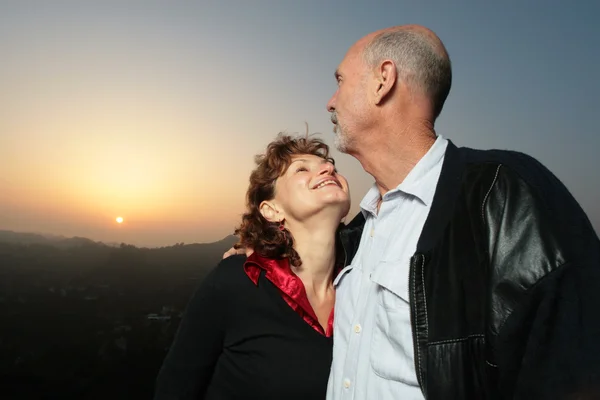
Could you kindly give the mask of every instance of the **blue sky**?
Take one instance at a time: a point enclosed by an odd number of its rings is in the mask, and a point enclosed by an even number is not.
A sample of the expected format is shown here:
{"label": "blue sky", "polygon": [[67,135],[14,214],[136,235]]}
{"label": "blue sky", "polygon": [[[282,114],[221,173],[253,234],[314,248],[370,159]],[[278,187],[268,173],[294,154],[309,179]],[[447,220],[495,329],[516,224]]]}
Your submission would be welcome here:
{"label": "blue sky", "polygon": [[[63,1],[7,1],[0,4],[0,84],[3,89],[0,98],[0,229],[39,231],[150,245],[217,240],[231,232],[243,210],[244,196],[253,157],[280,131],[301,132],[305,121],[329,143],[334,143],[325,104],[335,89],[333,72],[350,45],[369,32],[393,25],[416,23],[432,28],[445,43],[453,63],[453,87],[436,130],[460,146],[520,150],[538,158],[564,182],[586,210],[596,229],[600,231],[600,187],[597,176],[600,140],[595,118],[599,109],[600,31],[597,21],[599,2],[505,1],[492,5],[481,2],[331,1],[224,0],[220,1],[111,1],[95,2]],[[372,180],[353,158],[335,153],[340,171],[349,178],[354,212]],[[127,223],[115,228],[114,217],[122,214]]]}

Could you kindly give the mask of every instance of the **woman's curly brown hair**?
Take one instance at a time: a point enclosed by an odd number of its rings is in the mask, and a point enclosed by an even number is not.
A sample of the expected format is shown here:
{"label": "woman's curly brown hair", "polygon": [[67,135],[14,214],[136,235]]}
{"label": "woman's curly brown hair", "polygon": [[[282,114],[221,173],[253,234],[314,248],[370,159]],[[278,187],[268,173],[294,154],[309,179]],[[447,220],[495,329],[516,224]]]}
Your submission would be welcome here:
{"label": "woman's curly brown hair", "polygon": [[300,257],[293,247],[294,242],[291,233],[286,229],[280,230],[279,223],[270,222],[264,218],[260,212],[260,204],[264,201],[273,200],[275,193],[275,181],[286,172],[292,160],[292,156],[307,154],[318,156],[334,163],[333,159],[329,156],[329,147],[321,140],[316,138],[302,137],[294,138],[281,132],[276,139],[269,144],[264,154],[257,155],[254,160],[258,167],[251,173],[246,197],[247,209],[243,215],[241,225],[234,231],[239,238],[239,242],[233,247],[238,248],[251,248],[263,257],[275,259],[288,258],[291,265],[297,267],[302,264]]}

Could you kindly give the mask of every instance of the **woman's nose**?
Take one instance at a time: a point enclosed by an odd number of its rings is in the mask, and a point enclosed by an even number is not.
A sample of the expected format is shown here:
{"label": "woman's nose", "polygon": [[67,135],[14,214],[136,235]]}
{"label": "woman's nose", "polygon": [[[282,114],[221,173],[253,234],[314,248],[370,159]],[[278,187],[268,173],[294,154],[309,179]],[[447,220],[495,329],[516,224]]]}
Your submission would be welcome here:
{"label": "woman's nose", "polygon": [[335,169],[333,165],[331,163],[327,162],[328,163],[324,163],[319,172],[319,175],[321,175],[325,174],[332,175]]}

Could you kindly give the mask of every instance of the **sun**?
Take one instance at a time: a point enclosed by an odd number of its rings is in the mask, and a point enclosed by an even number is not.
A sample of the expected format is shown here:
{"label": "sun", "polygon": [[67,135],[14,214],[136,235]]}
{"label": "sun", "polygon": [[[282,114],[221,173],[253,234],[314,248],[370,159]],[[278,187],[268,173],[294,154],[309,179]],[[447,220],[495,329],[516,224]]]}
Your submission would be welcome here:
{"label": "sun", "polygon": [[117,223],[119,224],[123,223],[124,219],[121,217],[117,217],[116,220]]}

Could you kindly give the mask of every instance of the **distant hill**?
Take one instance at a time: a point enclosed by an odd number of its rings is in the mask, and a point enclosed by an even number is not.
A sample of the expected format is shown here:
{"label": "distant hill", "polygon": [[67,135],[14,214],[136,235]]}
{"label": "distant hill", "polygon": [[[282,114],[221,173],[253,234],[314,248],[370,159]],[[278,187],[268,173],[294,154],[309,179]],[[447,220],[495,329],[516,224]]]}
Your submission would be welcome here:
{"label": "distant hill", "polygon": [[109,399],[152,399],[155,378],[174,336],[188,301],[205,276],[221,261],[223,253],[235,243],[237,237],[229,236],[214,243],[178,244],[157,248],[141,248],[126,244],[108,245],[85,238],[54,236],[0,230],[0,314],[2,318],[0,345],[0,399]]}
{"label": "distant hill", "polygon": [[72,237],[68,238],[63,236],[51,235],[47,235],[36,233],[28,233],[0,230],[0,243],[21,244],[34,244],[49,245],[60,248],[78,247],[84,245],[94,245],[105,246],[103,243],[94,241],[90,239],[81,237]]}
{"label": "distant hill", "polygon": [[[60,235],[55,235],[25,232],[19,232],[4,230],[0,230],[0,243],[19,244],[34,244],[47,245],[63,249],[75,247],[88,246],[120,247],[122,244],[112,242],[106,243],[82,237],[67,237]],[[230,235],[216,242],[206,243],[197,243],[184,245],[180,244],[176,244],[172,246],[168,246],[160,247],[160,249],[171,248],[169,247],[185,248],[189,251],[193,252],[201,249],[206,250],[211,248],[220,249],[225,245],[231,247],[237,240],[236,236]]]}

